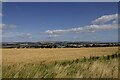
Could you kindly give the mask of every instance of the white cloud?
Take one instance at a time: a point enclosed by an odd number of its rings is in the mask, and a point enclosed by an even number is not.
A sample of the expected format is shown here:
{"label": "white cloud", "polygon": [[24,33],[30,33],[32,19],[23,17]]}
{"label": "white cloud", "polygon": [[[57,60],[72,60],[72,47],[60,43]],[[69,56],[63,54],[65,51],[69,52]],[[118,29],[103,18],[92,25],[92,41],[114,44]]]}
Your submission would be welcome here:
{"label": "white cloud", "polygon": [[0,16],[3,16],[2,12],[1,14],[0,12]]}
{"label": "white cloud", "polygon": [[94,24],[103,24],[112,20],[114,20],[118,18],[118,14],[113,14],[111,15],[105,15],[100,17],[93,21],[91,22]]}
{"label": "white cloud", "polygon": [[0,30],[2,30],[2,24],[0,24]]}
{"label": "white cloud", "polygon": [[100,30],[106,30],[117,29],[118,28],[117,24],[105,24],[103,25],[90,25],[83,28],[84,32],[87,32],[85,31],[90,32],[94,32]]}
{"label": "white cloud", "polygon": [[[88,25],[83,27],[74,28],[68,29],[63,29],[53,30],[49,30],[45,31],[45,34],[47,34],[52,37],[52,36],[59,35],[67,33],[72,33],[70,32],[74,33],[87,32],[93,32],[101,30],[107,30],[118,29],[117,19],[118,21],[117,17],[118,19],[118,14],[113,14],[111,15],[106,15],[99,18],[93,21],[92,20],[92,25]],[[113,20],[112,23],[108,24],[104,24],[111,21],[112,20]]]}
{"label": "white cloud", "polygon": [[63,30],[47,30],[45,33],[49,35],[60,35],[65,33],[74,32],[72,33],[86,32],[94,32],[98,30],[106,30],[117,29],[118,28],[117,24],[106,24],[104,25],[87,25],[89,26],[75,28]]}
{"label": "white cloud", "polygon": [[0,35],[12,32],[12,29],[13,31],[16,27],[16,25],[10,24],[0,24]]}
{"label": "white cloud", "polygon": [[117,20],[113,20],[112,23],[114,24],[118,24],[118,18]]}
{"label": "white cloud", "polygon": [[60,35],[49,35],[48,39],[49,38],[55,38],[59,36]]}
{"label": "white cloud", "polygon": [[32,38],[32,34],[28,33],[26,34],[22,34],[16,35],[16,37],[23,38],[28,38],[28,39]]}
{"label": "white cloud", "polygon": [[0,24],[0,30],[9,30],[17,28],[16,27],[16,25],[10,24]]}

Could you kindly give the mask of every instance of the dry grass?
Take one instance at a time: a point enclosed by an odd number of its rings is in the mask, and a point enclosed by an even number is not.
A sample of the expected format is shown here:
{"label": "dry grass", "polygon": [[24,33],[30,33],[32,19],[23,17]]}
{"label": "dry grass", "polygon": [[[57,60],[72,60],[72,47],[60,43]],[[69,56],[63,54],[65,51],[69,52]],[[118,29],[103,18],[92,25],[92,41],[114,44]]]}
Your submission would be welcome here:
{"label": "dry grass", "polygon": [[[3,67],[2,65],[3,70],[2,77],[5,78],[118,78],[118,57],[119,57],[118,53],[120,54],[117,47],[103,47],[99,48],[73,48],[49,49],[2,49],[3,53]],[[90,57],[91,56],[97,56],[95,57]],[[90,58],[85,58],[87,57],[88,57]],[[106,55],[108,56],[103,56]],[[83,56],[84,58],[82,58]]]}
{"label": "dry grass", "polygon": [[58,61],[50,63],[44,64],[46,63],[39,63],[33,64],[35,63],[22,64],[18,64],[18,63],[10,65],[9,64],[5,65],[3,65],[3,78],[118,78],[118,56],[115,55],[117,54],[113,55],[117,57],[112,58],[114,57],[108,58],[107,56],[103,58],[101,57],[99,57],[99,59],[86,58],[85,60],[85,58],[73,60],[62,61]]}
{"label": "dry grass", "polygon": [[64,48],[48,49],[2,49],[3,57],[2,56],[3,60],[3,64],[9,64],[13,63],[11,64],[20,63],[38,63],[42,61],[48,62],[52,61],[61,60],[72,60],[78,58],[85,57],[83,56],[87,57],[92,56],[96,56],[109,55],[117,51],[118,49],[118,47],[101,47],[97,48]]}

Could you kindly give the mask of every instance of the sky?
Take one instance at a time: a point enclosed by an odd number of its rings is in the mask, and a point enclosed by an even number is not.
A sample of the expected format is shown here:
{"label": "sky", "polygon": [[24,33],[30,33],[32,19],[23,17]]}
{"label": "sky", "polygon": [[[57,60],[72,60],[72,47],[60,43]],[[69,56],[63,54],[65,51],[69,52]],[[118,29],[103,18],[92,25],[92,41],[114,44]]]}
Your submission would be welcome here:
{"label": "sky", "polygon": [[1,1],[8,2],[119,2],[119,0],[3,0]]}
{"label": "sky", "polygon": [[2,25],[0,28],[1,30],[2,28],[2,38],[3,42],[23,42],[30,41],[28,42],[45,41],[91,41],[110,42],[114,42],[118,41],[118,28],[117,24],[118,10],[118,3],[116,2],[101,2],[97,3],[93,2],[81,2],[77,3],[69,2],[62,2],[60,3],[54,2],[9,2],[3,2],[2,7],[2,12],[0,15],[1,17],[2,15]]}
{"label": "sky", "polygon": [[1,28],[2,24],[2,3],[0,1],[0,44],[2,41],[2,34],[1,36],[2,32],[2,26]]}

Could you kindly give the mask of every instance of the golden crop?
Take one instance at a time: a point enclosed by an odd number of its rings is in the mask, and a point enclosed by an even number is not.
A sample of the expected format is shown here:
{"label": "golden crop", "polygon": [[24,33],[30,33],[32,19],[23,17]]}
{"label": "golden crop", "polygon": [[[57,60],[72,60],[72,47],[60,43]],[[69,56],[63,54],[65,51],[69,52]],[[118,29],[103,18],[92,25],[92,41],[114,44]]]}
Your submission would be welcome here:
{"label": "golden crop", "polygon": [[97,56],[108,55],[113,53],[117,51],[118,49],[118,47],[99,47],[97,48],[60,48],[44,49],[2,49],[2,58],[3,64],[9,64],[13,63],[11,64],[18,63],[38,63],[42,61],[47,62],[59,60],[72,60],[78,58],[84,57]]}

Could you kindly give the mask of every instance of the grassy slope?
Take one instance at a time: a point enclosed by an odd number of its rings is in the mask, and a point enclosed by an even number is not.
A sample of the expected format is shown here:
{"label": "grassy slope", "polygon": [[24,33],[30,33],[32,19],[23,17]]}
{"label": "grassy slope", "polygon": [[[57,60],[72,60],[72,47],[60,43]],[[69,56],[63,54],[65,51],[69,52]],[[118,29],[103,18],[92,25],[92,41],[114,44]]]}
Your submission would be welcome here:
{"label": "grassy slope", "polygon": [[3,66],[3,78],[91,78],[89,77],[94,78],[114,78],[112,77],[117,78],[118,76],[118,59],[120,56],[119,52],[116,53],[112,55],[98,57],[94,57],[79,59],[74,60],[58,61],[52,62],[47,64],[41,63],[43,62],[34,64],[30,63],[26,64],[22,64],[6,65],[8,64],[4,65]]}

